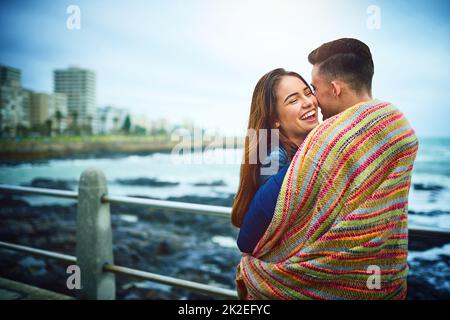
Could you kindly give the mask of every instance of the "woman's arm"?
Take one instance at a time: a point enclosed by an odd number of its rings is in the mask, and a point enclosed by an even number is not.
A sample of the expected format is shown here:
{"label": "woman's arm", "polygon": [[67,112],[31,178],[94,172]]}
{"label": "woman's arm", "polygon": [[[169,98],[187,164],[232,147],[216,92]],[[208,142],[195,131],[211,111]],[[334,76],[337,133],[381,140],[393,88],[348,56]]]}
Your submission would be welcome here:
{"label": "woman's arm", "polygon": [[237,244],[241,252],[251,254],[259,241],[264,234],[272,219],[280,189],[285,175],[290,165],[285,165],[278,173],[268,179],[258,190],[253,198],[240,229]]}

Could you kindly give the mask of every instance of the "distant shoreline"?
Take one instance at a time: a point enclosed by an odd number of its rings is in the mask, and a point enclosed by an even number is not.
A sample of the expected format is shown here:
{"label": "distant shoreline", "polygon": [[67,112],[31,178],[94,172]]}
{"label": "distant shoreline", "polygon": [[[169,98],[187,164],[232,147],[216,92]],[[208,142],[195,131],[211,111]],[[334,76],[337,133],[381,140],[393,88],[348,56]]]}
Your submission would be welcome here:
{"label": "distant shoreline", "polygon": [[[208,148],[226,148],[227,146],[212,140],[206,141],[200,141],[193,143],[189,141],[171,141],[163,137],[141,136],[80,136],[72,137],[68,136],[66,137],[45,138],[17,140],[0,140],[0,163],[5,163],[9,164],[33,161],[67,158],[88,158],[111,157],[117,157],[129,155],[145,155],[158,152],[169,153],[177,146],[185,150],[190,148],[192,150]],[[237,139],[233,147],[238,148],[243,145],[241,140]],[[224,137],[221,141],[226,141]]]}

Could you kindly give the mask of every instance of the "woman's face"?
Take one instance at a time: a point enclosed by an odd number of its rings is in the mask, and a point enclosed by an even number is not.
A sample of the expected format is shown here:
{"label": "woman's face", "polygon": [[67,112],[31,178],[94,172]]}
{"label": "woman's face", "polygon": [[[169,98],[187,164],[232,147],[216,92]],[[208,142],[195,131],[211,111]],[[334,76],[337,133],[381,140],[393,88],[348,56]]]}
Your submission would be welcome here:
{"label": "woman's face", "polygon": [[283,76],[278,85],[276,91],[278,119],[275,124],[275,127],[281,130],[293,141],[303,141],[307,134],[318,125],[318,103],[316,98],[306,84],[300,79],[294,76]]}

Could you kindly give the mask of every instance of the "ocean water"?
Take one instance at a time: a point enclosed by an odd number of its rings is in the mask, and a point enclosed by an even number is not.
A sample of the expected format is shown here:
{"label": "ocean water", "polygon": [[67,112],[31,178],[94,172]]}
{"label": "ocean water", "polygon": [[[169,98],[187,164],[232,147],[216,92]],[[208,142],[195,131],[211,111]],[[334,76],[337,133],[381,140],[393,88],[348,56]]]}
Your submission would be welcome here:
{"label": "ocean water", "polygon": [[[65,181],[73,190],[77,190],[79,177],[84,170],[93,166],[102,170],[107,178],[109,194],[116,195],[149,196],[163,199],[182,196],[227,197],[236,192],[238,185],[240,164],[243,154],[243,149],[217,149],[204,152],[179,156],[163,153],[159,153],[143,156],[126,156],[119,158],[69,159],[16,164],[0,164],[0,184],[23,185],[30,184],[33,179],[42,178]],[[425,138],[420,140],[419,152],[415,162],[409,199],[409,226],[450,230],[450,139]],[[450,255],[450,243],[441,247],[432,248],[425,251],[410,251],[408,258],[410,266],[410,274],[424,280],[435,288],[450,293],[450,267],[447,262]],[[48,204],[69,204],[74,202],[70,200],[39,196],[21,196],[33,205]],[[127,185],[118,180],[123,179],[138,179],[141,178],[154,179],[161,182],[178,184],[161,186]],[[211,240],[219,246],[238,250],[234,238],[215,235]],[[119,218],[132,223],[139,223],[137,216],[122,214]],[[428,260],[433,263],[427,266]]]}
{"label": "ocean water", "polygon": [[[0,184],[22,185],[29,184],[33,179],[42,178],[57,180],[74,181],[70,184],[75,191],[77,187],[77,181],[84,170],[90,167],[95,167],[100,169],[104,172],[108,182],[108,193],[115,195],[133,195],[155,197],[165,199],[169,197],[175,197],[189,195],[193,195],[209,197],[225,197],[237,191],[239,172],[239,164],[243,154],[241,149],[218,149],[206,151],[203,155],[199,154],[181,156],[175,156],[165,153],[155,153],[150,155],[140,156],[131,155],[120,158],[73,159],[51,160],[41,163],[24,163],[16,165],[0,165]],[[140,178],[155,179],[160,182],[179,183],[173,186],[166,186],[124,185],[117,180],[124,179],[131,180]],[[34,197],[27,197],[33,204],[52,203],[61,203],[61,199],[44,197],[40,200]],[[221,181],[220,186],[194,186],[199,183],[211,183]],[[209,162],[215,158],[217,162],[223,158],[220,164]]]}
{"label": "ocean water", "polygon": [[419,140],[419,151],[415,163],[412,179],[413,186],[411,188],[409,198],[409,208],[410,212],[409,219],[410,226],[436,227],[441,228],[450,229],[450,138],[424,138]]}
{"label": "ocean water", "polygon": [[[200,153],[177,155],[159,153],[143,156],[132,155],[119,158],[64,159],[44,162],[24,163],[16,165],[6,164],[0,164],[0,184],[24,185],[31,183],[32,179],[41,178],[67,181],[73,189],[77,190],[77,182],[82,172],[86,169],[93,166],[99,168],[105,173],[108,183],[108,193],[115,195],[131,195],[156,197],[162,199],[190,195],[216,197],[226,197],[236,192],[238,185],[240,163],[243,153],[243,149],[216,149]],[[430,227],[450,229],[450,138],[424,138],[420,140],[420,145],[414,168],[409,200],[409,225],[416,227]],[[137,179],[148,178],[163,182],[179,183],[177,185],[161,186],[126,185],[117,180],[124,179]],[[31,204],[70,203],[69,200],[38,196],[24,196]]]}

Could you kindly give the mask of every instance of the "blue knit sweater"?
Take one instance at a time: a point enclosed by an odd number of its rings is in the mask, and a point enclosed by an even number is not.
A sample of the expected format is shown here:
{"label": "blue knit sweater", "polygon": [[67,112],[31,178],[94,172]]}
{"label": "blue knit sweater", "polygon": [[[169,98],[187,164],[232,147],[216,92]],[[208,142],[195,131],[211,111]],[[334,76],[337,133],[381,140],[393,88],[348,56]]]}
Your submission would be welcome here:
{"label": "blue knit sweater", "polygon": [[251,254],[262,236],[271,222],[275,208],[279,192],[285,175],[289,166],[289,162],[287,156],[286,151],[281,147],[269,155],[270,160],[266,162],[265,166],[269,167],[272,161],[279,161],[278,173],[274,175],[260,175],[260,187],[253,198],[240,229],[237,244],[241,252],[243,252]]}

